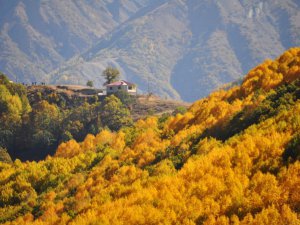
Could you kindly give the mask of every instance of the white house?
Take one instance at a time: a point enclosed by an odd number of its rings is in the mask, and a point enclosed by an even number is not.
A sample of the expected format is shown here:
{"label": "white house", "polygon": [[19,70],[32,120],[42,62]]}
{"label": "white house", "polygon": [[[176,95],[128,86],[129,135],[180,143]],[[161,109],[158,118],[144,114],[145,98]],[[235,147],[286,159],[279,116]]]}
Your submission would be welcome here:
{"label": "white house", "polygon": [[122,80],[120,80],[106,85],[106,90],[107,94],[110,94],[115,93],[119,91],[124,91],[130,94],[136,94],[137,90],[137,88],[135,84]]}

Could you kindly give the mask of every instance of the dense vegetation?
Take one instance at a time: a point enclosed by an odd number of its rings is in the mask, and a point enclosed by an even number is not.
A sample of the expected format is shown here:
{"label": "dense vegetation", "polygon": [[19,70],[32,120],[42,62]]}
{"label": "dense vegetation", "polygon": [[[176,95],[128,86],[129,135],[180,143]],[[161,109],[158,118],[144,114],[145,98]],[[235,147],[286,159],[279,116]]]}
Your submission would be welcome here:
{"label": "dense vegetation", "polygon": [[[64,95],[53,92],[36,92],[28,97],[27,90],[23,85],[12,83],[4,75],[0,73],[0,147],[7,149],[13,158],[30,159],[38,160],[43,158],[49,154],[53,154],[60,143],[72,139],[82,142],[87,134],[97,134],[103,127],[107,127],[112,130],[116,130],[123,125],[130,125],[132,122],[130,112],[121,100],[128,104],[130,103],[130,96],[123,95],[118,98],[114,96],[110,96],[101,101],[98,100],[97,96],[90,98],[75,98],[67,101]],[[107,116],[110,115],[113,121]]]}
{"label": "dense vegetation", "polygon": [[300,131],[300,48],[292,48],[274,61],[268,60],[249,72],[240,86],[233,87],[228,90],[220,90],[201,100],[194,103],[186,113],[170,117],[151,117],[137,122],[131,127],[121,128],[117,133],[105,129],[96,135],[88,134],[82,142],[70,140],[60,145],[54,156],[42,161],[21,163],[18,159],[12,164],[0,163],[0,222],[8,224],[225,224],[300,224],[300,164],[299,159]]}

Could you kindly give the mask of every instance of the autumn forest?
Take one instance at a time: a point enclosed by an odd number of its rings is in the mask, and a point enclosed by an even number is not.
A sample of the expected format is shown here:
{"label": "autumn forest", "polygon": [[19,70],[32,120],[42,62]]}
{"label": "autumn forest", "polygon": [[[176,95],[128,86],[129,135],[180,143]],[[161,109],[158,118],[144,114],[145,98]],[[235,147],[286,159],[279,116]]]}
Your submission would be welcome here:
{"label": "autumn forest", "polygon": [[[102,224],[202,224],[206,225],[217,224],[227,225],[266,224],[300,224],[300,48],[291,48],[275,60],[267,60],[248,72],[240,85],[215,91],[208,96],[193,103],[186,112],[156,116],[149,115],[144,119],[133,122],[126,106],[128,98],[119,98],[113,95],[101,102],[95,100],[80,102],[72,108],[58,96],[36,96],[40,99],[34,103],[28,97],[26,90],[22,85],[10,83],[2,73],[0,81],[0,123],[1,129],[0,146],[0,222],[7,225],[32,224],[36,225],[49,224],[89,225]],[[22,156],[22,151],[37,155],[38,160],[29,161],[17,159],[18,155]]]}

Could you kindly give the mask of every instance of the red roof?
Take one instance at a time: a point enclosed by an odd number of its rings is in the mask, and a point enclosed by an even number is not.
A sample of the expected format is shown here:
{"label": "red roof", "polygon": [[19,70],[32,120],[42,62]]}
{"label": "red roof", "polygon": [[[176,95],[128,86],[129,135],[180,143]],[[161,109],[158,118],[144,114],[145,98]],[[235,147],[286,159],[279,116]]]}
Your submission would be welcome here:
{"label": "red roof", "polygon": [[135,84],[122,80],[120,81],[118,81],[105,85],[109,87],[114,86],[129,85],[133,85]]}

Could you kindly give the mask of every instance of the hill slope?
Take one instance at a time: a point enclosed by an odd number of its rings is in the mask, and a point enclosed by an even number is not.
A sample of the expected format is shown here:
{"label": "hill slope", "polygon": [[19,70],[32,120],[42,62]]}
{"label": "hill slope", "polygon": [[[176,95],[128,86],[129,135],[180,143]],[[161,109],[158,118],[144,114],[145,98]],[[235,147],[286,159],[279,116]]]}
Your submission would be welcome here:
{"label": "hill slope", "polygon": [[193,0],[135,1],[115,0],[83,2],[64,1],[38,2],[15,0],[8,3],[1,2],[0,32],[0,69],[15,80],[15,76],[21,81],[29,82],[34,80],[62,84],[84,84],[89,80],[93,80],[98,85],[102,85],[103,81],[99,76],[107,65],[116,66],[122,71],[123,77],[138,84],[139,88],[145,92],[148,88],[148,82],[151,91],[164,97],[180,98],[186,101],[193,101],[208,94],[222,84],[237,80],[252,67],[266,58],[273,58],[286,49],[300,44],[299,24],[300,19],[299,0],[253,1],[228,0],[220,2],[216,0],[210,1],[200,1]]}
{"label": "hill slope", "polygon": [[299,151],[300,141],[300,48],[293,48],[274,61],[268,60],[250,71],[240,86],[233,87],[227,91],[221,90],[213,93],[208,97],[195,102],[185,114],[165,119],[153,117],[138,121],[133,127],[123,129],[116,134],[105,130],[96,135],[88,135],[81,144],[72,140],[59,146],[54,157],[49,157],[43,162],[22,163],[17,160],[12,164],[0,163],[1,190],[0,209],[0,221],[9,224],[171,224],[283,224],[300,224],[300,198],[298,192],[300,181],[300,156]]}
{"label": "hill slope", "polygon": [[73,139],[77,141],[83,141],[87,134],[97,134],[101,129],[108,128],[116,131],[123,127],[132,125],[133,121],[152,115],[164,115],[164,117],[173,113],[185,111],[189,104],[173,100],[161,99],[155,96],[145,96],[141,95],[133,96],[120,92],[113,96],[98,95],[99,90],[87,86],[69,85],[60,86],[48,85],[35,85],[26,87],[22,85],[9,82],[5,75],[0,73],[0,152],[3,153],[3,159],[7,158],[5,148],[13,159],[17,158],[23,161],[28,160],[43,160],[48,155],[53,155],[60,143]]}

